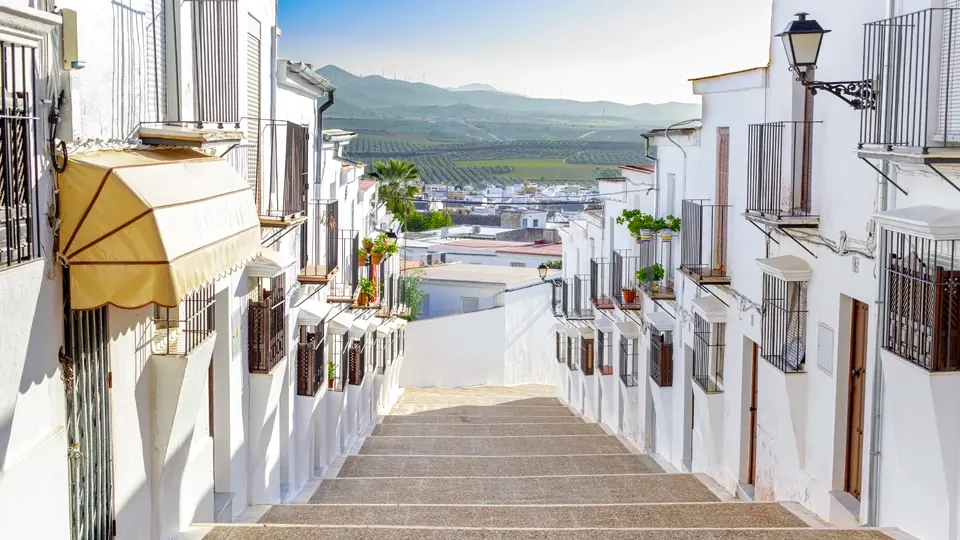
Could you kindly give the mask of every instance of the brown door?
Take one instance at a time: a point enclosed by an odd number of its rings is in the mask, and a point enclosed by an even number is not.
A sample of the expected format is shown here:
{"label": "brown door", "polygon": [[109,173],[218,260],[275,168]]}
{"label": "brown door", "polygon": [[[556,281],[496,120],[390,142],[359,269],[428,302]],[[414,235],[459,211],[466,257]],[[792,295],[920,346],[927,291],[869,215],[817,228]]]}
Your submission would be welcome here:
{"label": "brown door", "polygon": [[868,308],[866,304],[854,300],[852,318],[848,413],[848,426],[846,446],[845,490],[859,500],[860,496],[862,479],[863,436],[865,395],[865,373],[867,340]]}
{"label": "brown door", "polygon": [[747,484],[754,485],[756,476],[757,418],[758,374],[758,360],[759,352],[757,343],[752,343],[752,349],[751,372],[751,383],[749,413],[749,435],[748,458]]}

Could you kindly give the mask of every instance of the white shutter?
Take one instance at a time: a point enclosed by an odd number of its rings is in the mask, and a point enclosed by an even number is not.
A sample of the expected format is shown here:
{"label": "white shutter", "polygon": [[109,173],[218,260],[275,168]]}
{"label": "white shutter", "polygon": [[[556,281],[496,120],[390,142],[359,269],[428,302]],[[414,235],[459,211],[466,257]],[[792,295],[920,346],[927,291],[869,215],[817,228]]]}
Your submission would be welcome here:
{"label": "white shutter", "polygon": [[[260,103],[261,99],[260,36],[248,33],[247,38],[246,63],[247,79],[246,104],[247,130],[247,180],[257,197],[258,208],[261,195],[258,190],[259,156]],[[253,22],[249,26],[254,27]],[[259,28],[259,23],[255,24]]]}
{"label": "white shutter", "polygon": [[[938,102],[938,110],[934,121],[936,122],[935,140],[939,142],[960,142],[960,10],[948,10],[943,10],[943,29],[940,60],[940,74]],[[960,0],[945,0],[944,8],[960,8]],[[903,47],[910,47],[910,44],[904,43]],[[901,39],[909,39],[904,37],[902,32]]]}
{"label": "white shutter", "polygon": [[143,118],[155,121],[161,121],[167,118],[166,110],[167,100],[166,49],[166,21],[168,0],[143,0],[144,22],[144,37],[146,48],[146,85],[146,109]]}

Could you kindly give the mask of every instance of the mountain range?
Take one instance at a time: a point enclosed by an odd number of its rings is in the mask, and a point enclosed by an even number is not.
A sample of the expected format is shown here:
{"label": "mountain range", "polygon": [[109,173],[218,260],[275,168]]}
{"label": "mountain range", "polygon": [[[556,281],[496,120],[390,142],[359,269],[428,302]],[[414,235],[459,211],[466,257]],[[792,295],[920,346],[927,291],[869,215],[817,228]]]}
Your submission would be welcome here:
{"label": "mountain range", "polygon": [[437,118],[490,121],[494,120],[563,122],[592,121],[621,122],[621,128],[630,124],[637,128],[662,127],[679,120],[699,117],[701,107],[697,104],[676,103],[626,105],[607,101],[582,102],[573,100],[534,98],[498,91],[490,85],[475,83],[452,89],[417,82],[389,79],[378,75],[358,76],[333,65],[327,65],[316,71],[337,87],[336,103],[327,114],[333,117],[420,118]]}

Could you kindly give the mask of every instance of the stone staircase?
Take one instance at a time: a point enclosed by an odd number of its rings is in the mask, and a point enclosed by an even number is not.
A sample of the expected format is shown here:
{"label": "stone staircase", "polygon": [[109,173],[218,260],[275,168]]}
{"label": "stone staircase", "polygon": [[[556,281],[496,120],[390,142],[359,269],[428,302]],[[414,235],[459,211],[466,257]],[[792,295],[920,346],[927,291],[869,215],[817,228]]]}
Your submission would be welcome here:
{"label": "stone staircase", "polygon": [[287,539],[346,540],[576,540],[782,540],[861,540],[903,538],[893,531],[830,528],[795,505],[739,502],[731,499],[704,476],[666,472],[651,456],[638,454],[597,425],[584,422],[552,396],[552,388],[529,386],[458,389],[407,389],[393,410],[364,440],[357,453],[343,457],[304,504],[288,504],[259,509],[257,524],[216,526],[204,537],[208,540]]}

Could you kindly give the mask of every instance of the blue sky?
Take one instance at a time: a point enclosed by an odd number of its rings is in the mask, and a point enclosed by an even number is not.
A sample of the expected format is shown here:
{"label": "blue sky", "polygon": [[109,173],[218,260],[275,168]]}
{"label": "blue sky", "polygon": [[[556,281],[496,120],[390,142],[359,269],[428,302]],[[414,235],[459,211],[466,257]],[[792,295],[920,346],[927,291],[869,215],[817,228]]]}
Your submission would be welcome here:
{"label": "blue sky", "polygon": [[535,97],[559,97],[582,100],[607,100],[629,103],[695,100],[686,79],[766,64],[769,54],[770,0],[280,0],[281,56],[320,65],[335,64],[356,74],[381,74],[449,87],[478,82]]}

